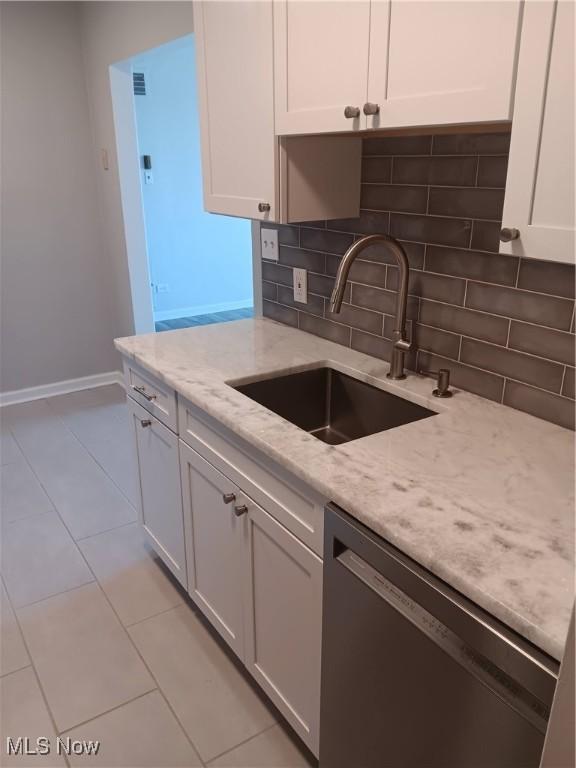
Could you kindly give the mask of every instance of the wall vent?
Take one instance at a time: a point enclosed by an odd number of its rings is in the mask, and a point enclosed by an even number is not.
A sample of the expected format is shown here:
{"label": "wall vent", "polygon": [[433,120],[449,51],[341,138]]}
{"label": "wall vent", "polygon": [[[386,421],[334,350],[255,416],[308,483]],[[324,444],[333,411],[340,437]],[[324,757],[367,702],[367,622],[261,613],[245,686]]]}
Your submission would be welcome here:
{"label": "wall vent", "polygon": [[146,90],[145,77],[144,73],[133,72],[133,79],[134,95],[146,95]]}

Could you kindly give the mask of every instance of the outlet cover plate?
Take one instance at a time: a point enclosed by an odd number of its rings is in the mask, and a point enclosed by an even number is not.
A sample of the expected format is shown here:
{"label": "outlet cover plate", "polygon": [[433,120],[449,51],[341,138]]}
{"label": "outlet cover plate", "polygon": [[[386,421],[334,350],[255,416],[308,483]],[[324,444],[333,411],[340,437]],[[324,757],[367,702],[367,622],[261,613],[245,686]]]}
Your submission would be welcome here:
{"label": "outlet cover plate", "polygon": [[278,243],[278,230],[262,227],[260,231],[261,239],[261,253],[262,259],[264,259],[277,262],[279,258]]}
{"label": "outlet cover plate", "polygon": [[294,301],[307,304],[307,270],[302,268],[293,268],[293,274],[294,296]]}

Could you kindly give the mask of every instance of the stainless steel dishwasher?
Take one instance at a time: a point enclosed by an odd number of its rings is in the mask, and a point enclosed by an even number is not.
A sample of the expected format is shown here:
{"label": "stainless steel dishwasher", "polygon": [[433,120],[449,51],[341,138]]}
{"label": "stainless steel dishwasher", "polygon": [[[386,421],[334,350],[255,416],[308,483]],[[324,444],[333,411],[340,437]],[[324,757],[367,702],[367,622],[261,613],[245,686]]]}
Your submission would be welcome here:
{"label": "stainless steel dishwasher", "polygon": [[326,510],[325,535],[322,676],[320,745],[320,768],[531,768],[539,765],[547,722],[558,673],[558,664],[331,503]]}

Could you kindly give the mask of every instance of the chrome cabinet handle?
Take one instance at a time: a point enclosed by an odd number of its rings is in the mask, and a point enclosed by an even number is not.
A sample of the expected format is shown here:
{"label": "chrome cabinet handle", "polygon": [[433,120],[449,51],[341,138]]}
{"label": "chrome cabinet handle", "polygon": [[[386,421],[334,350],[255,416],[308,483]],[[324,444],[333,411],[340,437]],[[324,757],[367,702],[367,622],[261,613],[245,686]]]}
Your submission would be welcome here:
{"label": "chrome cabinet handle", "polygon": [[155,400],[157,396],[146,393],[145,388],[144,386],[138,386],[132,385],[132,389],[142,395],[146,400],[151,401]]}
{"label": "chrome cabinet handle", "polygon": [[140,422],[142,427],[148,427],[152,425],[152,421],[148,419],[146,420],[141,420],[141,422]]}
{"label": "chrome cabinet handle", "polygon": [[224,504],[229,504],[235,501],[237,496],[233,493],[225,493],[223,494],[222,495],[222,499]]}
{"label": "chrome cabinet handle", "polygon": [[239,506],[235,506],[234,508],[234,512],[237,517],[239,517],[247,513],[249,508],[245,505],[241,505]]}
{"label": "chrome cabinet handle", "polygon": [[261,202],[258,205],[258,211],[262,213],[267,212],[269,212],[271,207],[269,203]]}
{"label": "chrome cabinet handle", "polygon": [[360,116],[360,111],[359,107],[351,106],[346,106],[344,110],[344,116],[349,119],[356,118]]}
{"label": "chrome cabinet handle", "polygon": [[367,102],[363,107],[363,111],[365,115],[370,116],[379,114],[380,110],[380,104]]}
{"label": "chrome cabinet handle", "polygon": [[515,228],[502,228],[500,232],[500,240],[503,242],[509,242],[515,240],[519,238],[520,234],[519,230]]}

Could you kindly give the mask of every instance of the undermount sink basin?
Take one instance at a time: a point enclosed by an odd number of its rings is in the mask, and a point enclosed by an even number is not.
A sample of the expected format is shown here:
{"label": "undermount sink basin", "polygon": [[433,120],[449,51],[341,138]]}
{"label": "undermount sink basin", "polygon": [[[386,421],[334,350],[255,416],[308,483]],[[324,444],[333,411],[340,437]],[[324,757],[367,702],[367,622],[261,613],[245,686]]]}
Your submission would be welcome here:
{"label": "undermount sink basin", "polygon": [[328,444],[336,445],[433,416],[435,412],[328,367],[322,367],[233,386],[238,391]]}

